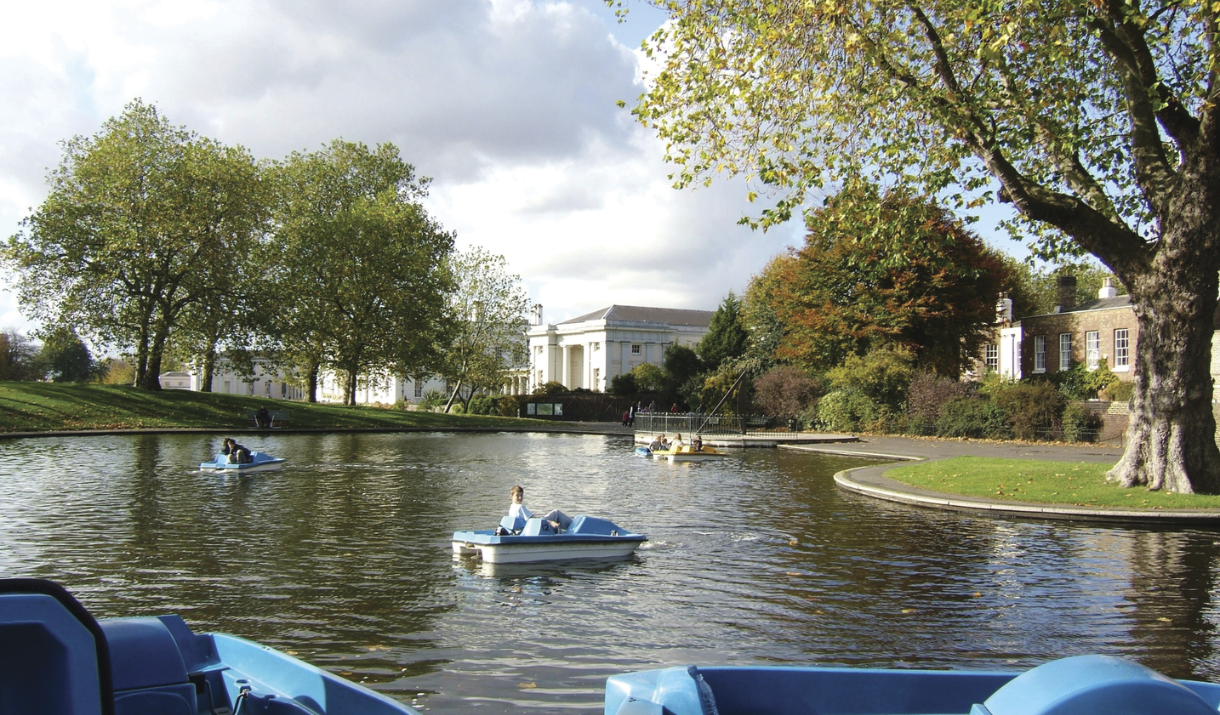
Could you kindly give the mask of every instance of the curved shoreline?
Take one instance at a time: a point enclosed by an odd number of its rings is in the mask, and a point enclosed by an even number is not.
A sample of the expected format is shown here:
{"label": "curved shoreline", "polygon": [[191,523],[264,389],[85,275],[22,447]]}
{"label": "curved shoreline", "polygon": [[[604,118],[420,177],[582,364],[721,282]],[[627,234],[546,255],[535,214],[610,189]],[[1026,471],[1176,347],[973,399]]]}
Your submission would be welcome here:
{"label": "curved shoreline", "polygon": [[[886,501],[927,508],[1010,517],[1105,522],[1122,522],[1149,525],[1220,525],[1220,509],[1171,509],[1139,510],[1059,505],[1012,501],[998,501],[933,491],[907,485],[883,476],[896,465],[890,464],[845,469],[833,475],[837,486],[851,492]],[[785,449],[817,453],[889,459],[895,461],[933,461],[963,455],[998,456],[1010,458],[1100,462],[1117,461],[1121,450],[1095,445],[1083,446],[975,443],[967,442],[925,442],[897,437],[865,438],[858,450],[844,444],[829,448],[801,446],[780,446]]]}

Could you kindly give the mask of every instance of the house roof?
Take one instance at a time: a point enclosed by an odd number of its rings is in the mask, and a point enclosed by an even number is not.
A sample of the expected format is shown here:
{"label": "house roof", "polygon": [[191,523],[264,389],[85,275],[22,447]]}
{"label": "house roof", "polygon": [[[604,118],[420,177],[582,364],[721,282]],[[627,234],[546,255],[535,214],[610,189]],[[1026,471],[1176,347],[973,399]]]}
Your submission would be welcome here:
{"label": "house roof", "polygon": [[1130,307],[1130,295],[1121,295],[1110,298],[1101,298],[1077,305],[1070,309],[1061,312],[1080,312],[1096,310],[1101,310]]}
{"label": "house roof", "polygon": [[713,311],[644,307],[614,305],[562,322],[561,325],[572,324],[600,320],[624,322],[647,322],[700,327],[709,327]]}

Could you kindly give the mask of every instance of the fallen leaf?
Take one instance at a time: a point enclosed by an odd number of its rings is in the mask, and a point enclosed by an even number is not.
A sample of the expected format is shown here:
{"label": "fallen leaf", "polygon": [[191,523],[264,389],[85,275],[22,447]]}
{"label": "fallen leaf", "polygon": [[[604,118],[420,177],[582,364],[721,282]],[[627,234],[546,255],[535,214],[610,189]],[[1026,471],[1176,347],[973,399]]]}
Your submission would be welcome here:
{"label": "fallen leaf", "polygon": [[523,683],[518,684],[519,689],[532,689],[537,688],[536,683],[530,682]]}

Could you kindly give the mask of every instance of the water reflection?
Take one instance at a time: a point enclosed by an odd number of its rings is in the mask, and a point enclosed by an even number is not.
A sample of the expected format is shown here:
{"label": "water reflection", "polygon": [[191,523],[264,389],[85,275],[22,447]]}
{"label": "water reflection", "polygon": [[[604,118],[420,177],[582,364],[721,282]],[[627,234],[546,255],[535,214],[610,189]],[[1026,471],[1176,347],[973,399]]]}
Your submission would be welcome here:
{"label": "water reflection", "polygon": [[[756,449],[713,464],[662,463],[636,458],[624,439],[552,435],[264,435],[241,438],[248,447],[290,457],[283,470],[245,475],[206,475],[195,468],[219,449],[221,436],[121,436],[0,442],[0,571],[56,579],[66,584],[99,616],[180,612],[195,628],[230,632],[268,643],[423,707],[442,712],[600,710],[604,679],[610,673],[680,663],[765,663],[994,668],[1029,666],[1060,655],[1094,652],[1127,655],[1174,676],[1220,678],[1215,629],[1216,532],[1204,530],[1166,531],[985,518],[884,503],[834,489],[832,474],[859,461]],[[631,558],[601,563],[491,566],[451,559],[450,533],[497,523],[513,484],[525,485],[530,506],[603,515],[652,539]]]}

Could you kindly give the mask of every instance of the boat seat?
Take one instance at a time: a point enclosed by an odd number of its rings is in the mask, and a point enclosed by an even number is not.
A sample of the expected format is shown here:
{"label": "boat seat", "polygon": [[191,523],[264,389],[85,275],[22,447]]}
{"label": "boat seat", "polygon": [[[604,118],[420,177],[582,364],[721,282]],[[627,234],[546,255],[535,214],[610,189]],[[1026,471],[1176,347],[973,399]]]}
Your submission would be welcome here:
{"label": "boat seat", "polygon": [[80,603],[58,584],[40,579],[0,579],[0,651],[0,713],[72,715],[115,715],[109,652],[103,631],[97,622]]}
{"label": "boat seat", "polygon": [[519,517],[514,517],[510,515],[505,515],[500,521],[499,526],[513,534],[519,534],[526,524],[526,520]]}
{"label": "boat seat", "polygon": [[538,517],[533,517],[528,520],[521,532],[522,535],[527,536],[553,535],[558,533],[551,524],[547,521]]}

